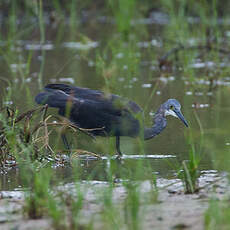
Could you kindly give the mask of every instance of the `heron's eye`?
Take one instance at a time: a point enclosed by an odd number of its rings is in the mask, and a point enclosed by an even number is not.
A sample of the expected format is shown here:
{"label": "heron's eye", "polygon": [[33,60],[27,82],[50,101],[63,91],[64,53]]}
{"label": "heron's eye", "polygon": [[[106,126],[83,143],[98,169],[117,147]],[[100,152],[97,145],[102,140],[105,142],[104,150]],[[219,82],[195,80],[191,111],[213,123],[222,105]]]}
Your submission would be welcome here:
{"label": "heron's eye", "polygon": [[174,106],[172,105],[170,105],[170,109],[173,110],[174,110]]}

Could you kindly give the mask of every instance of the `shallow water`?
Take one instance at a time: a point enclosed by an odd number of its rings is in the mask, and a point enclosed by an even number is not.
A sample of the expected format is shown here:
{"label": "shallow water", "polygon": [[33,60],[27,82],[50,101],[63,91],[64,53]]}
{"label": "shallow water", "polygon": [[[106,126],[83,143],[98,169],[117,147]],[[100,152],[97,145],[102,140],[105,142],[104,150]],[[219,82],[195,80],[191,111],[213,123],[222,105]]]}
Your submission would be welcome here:
{"label": "shallow water", "polygon": [[[13,90],[12,98],[5,100],[3,105],[17,106],[21,112],[36,106],[34,99],[35,95],[42,90],[41,87],[48,83],[61,82],[95,89],[108,90],[113,93],[121,95],[135,101],[144,108],[146,121],[150,127],[153,114],[161,104],[169,98],[176,98],[181,102],[182,111],[189,123],[189,130],[178,120],[169,117],[167,127],[160,135],[153,139],[145,142],[144,149],[146,155],[139,155],[142,151],[140,144],[137,140],[129,138],[121,138],[121,149],[125,154],[121,164],[111,157],[115,151],[109,139],[99,138],[94,141],[84,135],[77,136],[78,148],[94,152],[103,155],[102,159],[80,158],[81,171],[78,176],[84,181],[90,175],[92,180],[108,181],[107,167],[113,167],[118,170],[114,174],[116,179],[127,179],[124,172],[127,168],[134,173],[137,165],[141,163],[145,172],[145,165],[150,166],[152,174],[156,174],[162,177],[173,177],[178,169],[179,162],[184,159],[188,159],[189,145],[188,137],[192,131],[194,144],[198,146],[201,138],[199,124],[195,116],[195,112],[200,120],[205,138],[204,146],[201,151],[202,160],[200,170],[213,170],[213,160],[220,161],[229,150],[230,137],[228,137],[230,123],[229,122],[230,102],[229,98],[230,76],[218,79],[218,71],[228,71],[229,61],[224,55],[220,56],[218,62],[214,60],[204,60],[197,54],[187,67],[189,71],[183,72],[179,67],[175,68],[173,64],[164,70],[159,69],[157,58],[167,52],[167,40],[164,33],[167,28],[169,17],[163,14],[156,19],[156,11],[151,17],[132,21],[132,26],[134,30],[141,24],[145,25],[149,35],[149,40],[142,41],[136,34],[131,48],[126,42],[117,43],[113,41],[119,39],[119,35],[113,30],[114,22],[111,18],[107,18],[100,14],[94,22],[85,20],[81,22],[77,28],[77,32],[80,36],[73,34],[66,28],[60,28],[51,24],[46,32],[46,39],[44,44],[40,43],[39,31],[37,27],[32,28],[33,33],[24,35],[20,38],[13,40],[9,48],[9,41],[3,36],[0,41],[0,46],[5,52],[6,56],[0,55],[1,81],[2,81],[0,95],[5,95],[4,91]],[[12,169],[0,176],[1,184],[0,189],[7,190],[23,187],[23,183],[19,178],[19,169]],[[64,183],[73,181],[73,174],[71,165],[67,166],[54,165],[55,172]],[[116,46],[112,54],[102,55],[106,65],[100,69],[100,64],[96,58],[97,54],[105,52],[105,47],[112,41]],[[197,40],[189,38],[187,44],[196,44]],[[191,80],[189,70],[195,71],[195,77]],[[143,180],[148,178],[147,172],[139,179]],[[50,113],[55,114],[55,110],[51,108]],[[137,62],[131,61],[138,57]],[[199,20],[193,20],[195,25]],[[10,89],[7,81],[11,82]],[[6,32],[3,26],[2,33]]]}

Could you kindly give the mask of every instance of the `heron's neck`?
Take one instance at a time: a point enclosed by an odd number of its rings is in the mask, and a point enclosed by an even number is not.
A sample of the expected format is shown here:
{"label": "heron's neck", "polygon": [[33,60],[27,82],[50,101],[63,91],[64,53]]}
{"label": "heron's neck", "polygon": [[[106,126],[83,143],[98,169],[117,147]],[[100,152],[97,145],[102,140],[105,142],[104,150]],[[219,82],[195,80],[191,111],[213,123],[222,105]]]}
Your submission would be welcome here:
{"label": "heron's neck", "polygon": [[166,127],[167,123],[167,121],[163,111],[162,112],[161,107],[157,112],[154,117],[154,125],[150,128],[144,128],[144,139],[147,140],[152,138],[161,133],[164,128]]}

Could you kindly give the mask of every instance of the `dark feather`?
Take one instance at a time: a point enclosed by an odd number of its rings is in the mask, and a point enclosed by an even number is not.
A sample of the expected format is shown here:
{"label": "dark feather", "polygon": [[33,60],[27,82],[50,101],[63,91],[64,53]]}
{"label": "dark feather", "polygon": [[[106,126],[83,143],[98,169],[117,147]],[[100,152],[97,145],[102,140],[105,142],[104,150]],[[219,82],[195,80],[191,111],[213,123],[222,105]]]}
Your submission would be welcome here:
{"label": "dark feather", "polygon": [[136,136],[138,135],[140,126],[135,114],[142,112],[141,108],[134,102],[120,97],[121,96],[110,94],[106,94],[100,91],[85,88],[75,87],[63,84],[50,84],[45,87],[45,92],[39,93],[34,100],[39,104],[47,104],[51,107],[59,108],[59,114],[68,117],[73,122],[80,127],[90,129],[101,128],[101,130],[95,130],[91,132],[95,135]]}

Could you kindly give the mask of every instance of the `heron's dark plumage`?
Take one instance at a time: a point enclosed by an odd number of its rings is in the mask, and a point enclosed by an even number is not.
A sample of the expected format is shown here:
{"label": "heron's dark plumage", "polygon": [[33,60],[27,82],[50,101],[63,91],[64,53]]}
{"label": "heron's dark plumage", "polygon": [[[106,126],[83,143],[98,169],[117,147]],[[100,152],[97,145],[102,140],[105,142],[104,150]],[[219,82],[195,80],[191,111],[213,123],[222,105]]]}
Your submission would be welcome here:
{"label": "heron's dark plumage", "polygon": [[143,110],[134,102],[116,95],[111,94],[107,94],[98,90],[92,90],[92,89],[76,87],[64,84],[49,84],[45,87],[45,91],[38,94],[34,100],[39,104],[47,104],[51,107],[59,108],[59,114],[63,116],[68,116],[69,120],[81,128],[92,129],[91,133],[94,135],[107,136],[117,136],[117,147],[118,153],[120,153],[119,144],[119,136],[128,136],[132,137],[143,136],[144,139],[150,139],[159,134],[167,125],[166,116],[167,115],[166,111],[170,111],[171,107],[173,110],[185,124],[187,127],[187,123],[180,111],[180,105],[178,101],[174,99],[170,99],[160,106],[154,117],[154,125],[150,128],[143,128]]}
{"label": "heron's dark plumage", "polygon": [[[101,91],[88,89],[86,88],[75,87],[63,84],[50,84],[45,87],[45,92],[39,93],[34,100],[39,104],[47,104],[51,107],[59,108],[59,114],[63,116],[68,114],[70,121],[82,128],[94,129],[91,134],[105,136],[129,136],[133,137],[138,136],[140,129],[139,120],[133,115],[142,112],[141,108],[134,102],[127,100],[116,95],[109,94],[107,95]],[[68,102],[70,105],[70,111],[68,112]]]}

